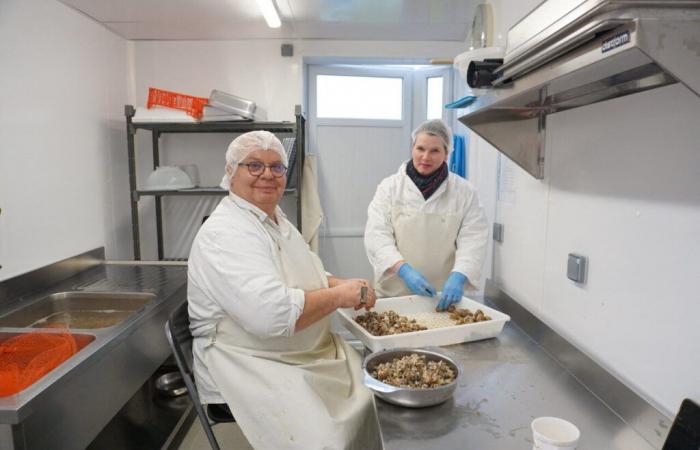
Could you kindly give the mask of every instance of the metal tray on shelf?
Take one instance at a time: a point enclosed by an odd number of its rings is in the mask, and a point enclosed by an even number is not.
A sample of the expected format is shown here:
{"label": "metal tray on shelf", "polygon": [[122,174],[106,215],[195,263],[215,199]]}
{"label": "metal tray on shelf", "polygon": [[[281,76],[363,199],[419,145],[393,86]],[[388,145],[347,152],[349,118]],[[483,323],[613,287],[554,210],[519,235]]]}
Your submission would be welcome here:
{"label": "metal tray on shelf", "polygon": [[209,99],[208,105],[241,117],[245,119],[253,119],[256,108],[256,104],[252,101],[218,90],[212,90]]}

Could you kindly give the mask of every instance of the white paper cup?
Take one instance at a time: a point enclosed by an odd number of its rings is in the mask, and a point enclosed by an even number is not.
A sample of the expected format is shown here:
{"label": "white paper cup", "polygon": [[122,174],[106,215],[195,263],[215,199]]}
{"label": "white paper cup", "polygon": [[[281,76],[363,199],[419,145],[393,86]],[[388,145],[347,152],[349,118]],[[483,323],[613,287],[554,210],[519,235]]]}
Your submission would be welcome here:
{"label": "white paper cup", "polygon": [[580,431],[575,425],[563,419],[552,417],[538,417],[531,424],[533,435],[533,450],[575,450],[580,437]]}

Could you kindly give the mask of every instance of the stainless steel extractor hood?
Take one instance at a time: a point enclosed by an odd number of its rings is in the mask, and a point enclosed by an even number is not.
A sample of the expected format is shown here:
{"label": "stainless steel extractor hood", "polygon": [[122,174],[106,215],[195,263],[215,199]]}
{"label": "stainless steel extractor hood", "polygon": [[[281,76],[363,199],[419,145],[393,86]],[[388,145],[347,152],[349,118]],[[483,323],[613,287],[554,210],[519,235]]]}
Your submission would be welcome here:
{"label": "stainless steel extractor hood", "polygon": [[494,146],[536,178],[543,178],[546,115],[678,82],[700,97],[700,0],[677,1],[673,0],[547,0],[509,30],[507,47],[503,65],[494,70],[498,77],[491,88],[485,90],[459,120]]}

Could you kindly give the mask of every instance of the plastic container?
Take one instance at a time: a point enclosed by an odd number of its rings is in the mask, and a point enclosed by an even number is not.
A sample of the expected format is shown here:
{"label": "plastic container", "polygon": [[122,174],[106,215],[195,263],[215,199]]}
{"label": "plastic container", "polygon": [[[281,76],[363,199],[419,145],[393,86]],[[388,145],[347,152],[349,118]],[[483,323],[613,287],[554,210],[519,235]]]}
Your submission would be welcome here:
{"label": "plastic container", "polygon": [[209,100],[209,105],[219,109],[242,117],[248,119],[253,119],[256,108],[256,104],[249,100],[218,90],[212,90]]}
{"label": "plastic container", "polygon": [[580,431],[575,425],[563,419],[552,417],[540,417],[533,420],[531,424],[533,435],[533,450],[575,450],[580,438]]}
{"label": "plastic container", "polygon": [[149,175],[143,188],[143,190],[174,190],[191,188],[195,187],[188,175],[181,168],[174,166],[160,166]]}
{"label": "plastic container", "polygon": [[134,115],[132,119],[132,123],[197,123],[197,119],[189,115],[184,111],[165,107],[155,106],[151,108],[141,107],[136,107]]}
{"label": "plastic container", "polygon": [[95,337],[90,335],[76,334],[64,332],[33,332],[29,333],[0,333],[0,398],[13,395],[29,387],[93,341]]}
{"label": "plastic container", "polygon": [[198,119],[203,115],[203,107],[207,104],[208,99],[154,88],[149,88],[149,93],[147,105],[148,109],[154,106],[162,106],[175,109],[183,110],[189,115]]}
{"label": "plastic container", "polygon": [[506,322],[510,320],[509,316],[473,300],[465,297],[456,306],[460,308],[467,308],[473,311],[480,309],[489,316],[492,320],[462,325],[455,325],[446,312],[436,312],[435,308],[437,303],[436,299],[412,295],[408,296],[378,299],[373,310],[377,312],[392,310],[399,314],[413,319],[429,328],[428,330],[382,336],[373,336],[353,319],[357,316],[365,313],[364,309],[355,312],[352,308],[338,310],[339,317],[344,326],[368,348],[375,351],[405,347],[419,347],[448,345],[491,338],[500,334]]}

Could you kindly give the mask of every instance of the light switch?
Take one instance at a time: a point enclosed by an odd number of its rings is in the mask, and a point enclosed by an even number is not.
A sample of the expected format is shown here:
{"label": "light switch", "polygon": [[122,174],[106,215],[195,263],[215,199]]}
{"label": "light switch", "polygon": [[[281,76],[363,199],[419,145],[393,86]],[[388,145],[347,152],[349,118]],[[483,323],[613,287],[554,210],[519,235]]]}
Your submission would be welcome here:
{"label": "light switch", "polygon": [[492,237],[493,235],[493,240],[497,242],[503,242],[504,227],[503,224],[494,222],[493,225],[493,230]]}
{"label": "light switch", "polygon": [[580,283],[584,283],[586,281],[587,257],[579,255],[570,253],[568,256],[567,273],[567,277],[573,281]]}

